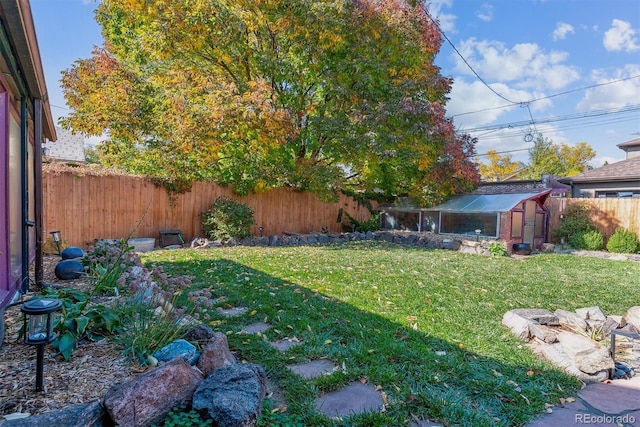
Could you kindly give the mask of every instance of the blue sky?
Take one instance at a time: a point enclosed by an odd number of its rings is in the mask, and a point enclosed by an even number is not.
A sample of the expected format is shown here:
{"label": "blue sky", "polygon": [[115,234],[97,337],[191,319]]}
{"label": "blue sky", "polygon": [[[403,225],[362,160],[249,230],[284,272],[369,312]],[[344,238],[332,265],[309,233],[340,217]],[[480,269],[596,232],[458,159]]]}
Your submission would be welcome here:
{"label": "blue sky", "polygon": [[[584,141],[591,145],[597,153],[592,166],[624,159],[625,153],[615,145],[640,137],[640,0],[431,0],[428,5],[446,37],[436,61],[443,75],[453,77],[454,84],[446,110],[458,128],[478,138],[477,153],[482,154],[491,149],[510,153],[514,160],[528,160],[529,137],[539,133],[556,143],[573,144]],[[59,85],[60,72],[70,67],[76,59],[89,57],[93,46],[102,44],[99,27],[92,18],[97,2],[89,0],[30,0],[54,118],[68,114]]]}

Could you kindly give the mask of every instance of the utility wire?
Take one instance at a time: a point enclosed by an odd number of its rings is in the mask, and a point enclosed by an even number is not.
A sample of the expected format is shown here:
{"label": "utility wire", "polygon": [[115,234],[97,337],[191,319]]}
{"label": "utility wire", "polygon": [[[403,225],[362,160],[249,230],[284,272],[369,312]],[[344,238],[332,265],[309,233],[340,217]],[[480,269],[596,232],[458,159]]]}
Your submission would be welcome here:
{"label": "utility wire", "polygon": [[474,69],[451,41],[440,27],[437,21],[432,17],[427,8],[423,2],[422,8],[427,16],[436,27],[439,32],[445,40],[446,40],[456,53],[462,60],[483,85],[484,85],[492,92],[500,98],[513,105],[523,104],[522,103],[513,101],[500,94],[489,85]]}

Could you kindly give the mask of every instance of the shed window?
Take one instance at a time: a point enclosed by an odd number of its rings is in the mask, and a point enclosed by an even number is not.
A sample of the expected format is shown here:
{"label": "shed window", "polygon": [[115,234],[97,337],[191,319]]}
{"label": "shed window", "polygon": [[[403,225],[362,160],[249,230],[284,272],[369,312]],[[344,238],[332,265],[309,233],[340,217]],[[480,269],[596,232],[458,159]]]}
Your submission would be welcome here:
{"label": "shed window", "polygon": [[498,213],[467,213],[441,212],[440,233],[459,234],[472,236],[476,236],[475,229],[481,230],[481,234],[485,236],[492,236],[497,237],[498,221]]}

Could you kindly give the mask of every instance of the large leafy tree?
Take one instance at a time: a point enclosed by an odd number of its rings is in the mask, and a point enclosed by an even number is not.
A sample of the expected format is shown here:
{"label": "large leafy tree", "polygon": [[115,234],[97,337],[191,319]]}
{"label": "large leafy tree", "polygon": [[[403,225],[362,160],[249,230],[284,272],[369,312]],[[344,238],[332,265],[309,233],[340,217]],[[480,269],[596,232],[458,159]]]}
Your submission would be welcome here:
{"label": "large leafy tree", "polygon": [[72,112],[62,124],[87,134],[109,133],[110,139],[99,148],[102,162],[132,171],[180,181],[212,180],[231,185],[240,193],[278,186],[289,186],[328,197],[344,189],[381,190],[388,195],[405,193],[430,203],[469,188],[480,178],[473,162],[475,139],[455,133],[452,123],[445,115],[444,105],[451,83],[432,62],[441,45],[441,36],[420,2],[399,0],[340,0],[331,2],[302,0],[103,0],[97,10],[97,20],[102,27],[106,46],[95,50],[92,58],[79,60],[62,75],[63,90]]}
{"label": "large leafy tree", "polygon": [[564,177],[575,175],[582,172],[588,168],[588,162],[594,158],[596,153],[589,144],[583,141],[572,146],[565,144],[554,144],[552,140],[539,135],[534,142],[534,146],[529,151],[529,156],[530,162],[524,174],[525,178],[538,179],[544,174],[550,174],[555,176]]}
{"label": "large leafy tree", "polygon": [[487,163],[480,162],[479,159],[475,159],[479,164],[479,171],[484,181],[501,181],[512,175],[525,166],[522,163],[512,160],[512,154],[506,154],[502,155],[495,150],[489,150],[486,154]]}

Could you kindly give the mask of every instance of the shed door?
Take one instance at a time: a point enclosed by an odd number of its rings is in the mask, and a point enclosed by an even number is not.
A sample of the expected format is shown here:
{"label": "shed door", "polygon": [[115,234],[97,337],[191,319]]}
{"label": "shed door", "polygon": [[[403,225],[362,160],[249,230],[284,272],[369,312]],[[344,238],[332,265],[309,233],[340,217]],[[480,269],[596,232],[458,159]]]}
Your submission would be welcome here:
{"label": "shed door", "polygon": [[536,210],[537,204],[535,200],[528,200],[525,204],[524,234],[523,239],[523,243],[530,243],[532,248],[534,245],[535,228],[535,224]]}

